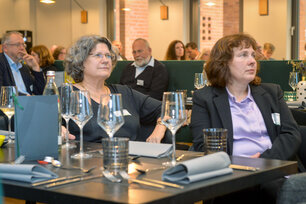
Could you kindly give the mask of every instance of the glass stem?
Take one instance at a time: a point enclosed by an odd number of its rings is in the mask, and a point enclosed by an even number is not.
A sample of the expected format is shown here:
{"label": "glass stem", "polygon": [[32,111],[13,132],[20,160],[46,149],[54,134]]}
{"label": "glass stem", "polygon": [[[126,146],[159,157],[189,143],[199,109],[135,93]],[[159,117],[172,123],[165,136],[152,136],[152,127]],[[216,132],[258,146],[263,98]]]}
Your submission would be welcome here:
{"label": "glass stem", "polygon": [[80,129],[80,155],[83,155],[83,126],[81,126]]}
{"label": "glass stem", "polygon": [[175,153],[176,146],[175,137],[176,131],[174,131],[172,132],[171,130],[172,136],[172,143],[173,149],[171,162],[172,166],[175,166],[176,164],[176,151]]}
{"label": "glass stem", "polygon": [[11,117],[8,117],[8,122],[9,120],[8,127],[8,137],[10,141],[12,140],[11,135]]}
{"label": "glass stem", "polygon": [[66,122],[66,134],[65,138],[66,142],[66,146],[70,145],[69,144],[69,118],[65,120]]}

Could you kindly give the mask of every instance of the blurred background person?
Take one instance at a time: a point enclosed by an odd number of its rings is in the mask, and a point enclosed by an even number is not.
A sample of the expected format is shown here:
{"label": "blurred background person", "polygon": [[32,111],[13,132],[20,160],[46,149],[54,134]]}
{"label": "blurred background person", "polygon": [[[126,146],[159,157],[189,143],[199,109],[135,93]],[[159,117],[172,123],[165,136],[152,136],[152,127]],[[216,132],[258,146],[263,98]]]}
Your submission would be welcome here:
{"label": "blurred background person", "polygon": [[62,46],[56,46],[58,47],[54,50],[53,55],[54,60],[64,60],[66,56],[66,52],[67,52],[66,48]]}
{"label": "blurred background person", "polygon": [[50,49],[51,54],[53,55],[53,54],[55,50],[58,46],[56,45],[52,45]]}
{"label": "blurred background person", "polygon": [[39,45],[32,47],[30,50],[31,55],[35,58],[36,62],[38,63],[44,74],[46,76],[47,71],[55,71],[58,69],[53,65],[54,63],[54,59],[49,50],[46,46],[42,45]]}
{"label": "blurred background person", "polygon": [[2,42],[1,44],[2,38],[0,38],[0,53],[2,53]]}
{"label": "blurred background person", "polygon": [[209,59],[211,50],[208,48],[203,48],[202,52],[201,53],[198,58],[198,60],[202,60],[207,61]]}
{"label": "blurred background person", "polygon": [[187,60],[197,60],[198,56],[199,58],[200,53],[198,49],[198,47],[196,43],[194,42],[190,42],[186,44],[186,56]]}
{"label": "blurred background person", "polygon": [[114,40],[113,42],[112,40],[112,45],[116,47],[118,51],[117,53],[116,51],[119,60],[125,60],[123,61],[127,60],[123,53],[122,43],[120,41],[116,40]]}
{"label": "blurred background person", "polygon": [[269,43],[265,43],[263,49],[263,55],[265,56],[266,60],[276,60],[270,56],[274,55],[273,54],[275,50],[275,46],[273,44]]}
{"label": "blurred background person", "polygon": [[255,52],[255,59],[258,60],[266,60],[266,58],[263,53],[262,51],[262,47],[257,41],[256,47],[257,45]]}
{"label": "blurred background person", "polygon": [[186,60],[185,53],[185,47],[182,41],[178,40],[175,40],[170,43],[166,52],[166,56],[165,56],[164,60]]}

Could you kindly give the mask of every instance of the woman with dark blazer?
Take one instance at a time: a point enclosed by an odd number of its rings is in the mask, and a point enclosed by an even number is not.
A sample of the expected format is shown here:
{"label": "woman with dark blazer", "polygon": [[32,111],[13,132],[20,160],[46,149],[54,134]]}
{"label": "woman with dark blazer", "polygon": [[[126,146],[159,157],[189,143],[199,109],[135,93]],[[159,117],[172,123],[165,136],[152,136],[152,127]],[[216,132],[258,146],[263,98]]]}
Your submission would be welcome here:
{"label": "woman with dark blazer", "polygon": [[[228,129],[227,142],[227,153],[230,155],[256,158],[260,157],[273,159],[288,160],[297,159],[296,155],[301,143],[301,136],[296,123],[284,100],[282,91],[278,85],[261,83],[260,77],[256,76],[259,70],[258,64],[255,58],[256,46],[256,42],[251,36],[244,34],[234,34],[222,38],[216,42],[211,52],[210,58],[204,68],[207,74],[208,79],[211,85],[203,88],[194,92],[191,125],[194,147],[198,151],[203,151],[203,128],[224,128]],[[214,203],[275,203],[278,191],[284,180],[285,179],[279,179],[260,186],[258,188],[250,189],[214,199]],[[304,170],[303,165],[299,163],[300,170]]]}
{"label": "woman with dark blazer", "polygon": [[203,147],[203,128],[224,128],[228,129],[228,154],[238,156],[252,157],[255,158],[259,157],[284,160],[289,160],[294,159],[301,142],[301,137],[296,123],[284,100],[282,91],[278,85],[260,83],[260,78],[256,75],[259,70],[258,64],[255,59],[256,43],[251,36],[243,34],[236,34],[221,38],[213,47],[210,58],[205,67],[206,72],[211,85],[195,92],[193,96],[193,104],[191,124],[194,146],[195,150],[202,151]]}

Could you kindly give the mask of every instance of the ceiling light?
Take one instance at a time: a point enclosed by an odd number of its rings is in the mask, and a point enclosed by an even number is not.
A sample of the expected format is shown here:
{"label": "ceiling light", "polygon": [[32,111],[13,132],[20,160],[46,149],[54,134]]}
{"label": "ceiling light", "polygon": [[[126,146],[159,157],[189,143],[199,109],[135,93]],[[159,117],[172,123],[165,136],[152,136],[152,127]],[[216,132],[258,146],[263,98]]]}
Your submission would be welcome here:
{"label": "ceiling light", "polygon": [[41,3],[51,4],[57,2],[54,0],[40,0]]}
{"label": "ceiling light", "polygon": [[216,5],[216,4],[212,2],[209,2],[205,4],[208,6],[212,6]]}

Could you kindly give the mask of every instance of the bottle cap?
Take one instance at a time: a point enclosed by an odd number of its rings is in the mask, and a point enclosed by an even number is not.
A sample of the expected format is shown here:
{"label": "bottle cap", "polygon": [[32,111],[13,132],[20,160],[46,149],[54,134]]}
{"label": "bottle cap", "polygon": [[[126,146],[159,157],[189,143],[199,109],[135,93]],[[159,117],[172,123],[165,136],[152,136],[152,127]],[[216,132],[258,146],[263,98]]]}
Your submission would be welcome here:
{"label": "bottle cap", "polygon": [[47,71],[46,75],[49,76],[55,76],[55,71]]}

